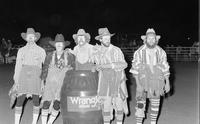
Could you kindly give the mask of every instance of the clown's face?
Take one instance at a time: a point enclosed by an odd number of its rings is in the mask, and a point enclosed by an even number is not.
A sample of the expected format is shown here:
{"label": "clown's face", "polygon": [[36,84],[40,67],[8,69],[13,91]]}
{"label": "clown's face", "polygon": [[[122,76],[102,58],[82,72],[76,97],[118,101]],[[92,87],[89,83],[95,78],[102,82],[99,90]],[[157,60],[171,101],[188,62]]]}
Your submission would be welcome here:
{"label": "clown's face", "polygon": [[86,41],[85,36],[78,36],[77,39],[78,45],[81,46],[82,46],[86,44]]}
{"label": "clown's face", "polygon": [[157,44],[157,42],[155,34],[148,34],[146,38],[146,44],[148,48],[154,48]]}
{"label": "clown's face", "polygon": [[103,46],[108,47],[110,46],[111,40],[111,36],[109,35],[105,36],[102,36],[102,38],[100,40]]}
{"label": "clown's face", "polygon": [[27,42],[30,43],[35,43],[36,38],[34,34],[28,34],[26,37]]}
{"label": "clown's face", "polygon": [[61,42],[57,42],[56,44],[55,42],[55,47],[57,52],[62,52],[64,49],[64,44]]}

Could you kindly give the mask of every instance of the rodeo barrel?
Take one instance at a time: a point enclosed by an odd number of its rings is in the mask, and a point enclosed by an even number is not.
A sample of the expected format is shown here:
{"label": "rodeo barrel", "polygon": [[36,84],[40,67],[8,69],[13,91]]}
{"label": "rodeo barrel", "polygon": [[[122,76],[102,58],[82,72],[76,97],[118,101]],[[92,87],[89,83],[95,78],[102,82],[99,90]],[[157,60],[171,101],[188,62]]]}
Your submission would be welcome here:
{"label": "rodeo barrel", "polygon": [[97,93],[98,81],[97,82],[98,78],[97,72],[92,72],[88,70],[73,70],[67,72],[64,81],[61,91],[61,112],[63,120],[63,124],[102,124],[103,122],[102,114],[98,101]]}

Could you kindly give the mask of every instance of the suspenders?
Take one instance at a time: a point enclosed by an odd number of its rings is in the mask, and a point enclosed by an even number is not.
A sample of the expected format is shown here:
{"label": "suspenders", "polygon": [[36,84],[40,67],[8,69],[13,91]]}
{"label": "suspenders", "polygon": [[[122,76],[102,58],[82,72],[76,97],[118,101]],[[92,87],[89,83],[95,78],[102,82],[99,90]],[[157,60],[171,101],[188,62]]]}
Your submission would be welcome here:
{"label": "suspenders", "polygon": [[[146,56],[146,50],[144,48],[142,51],[142,57],[140,53],[139,55],[139,59],[141,60],[142,64],[146,64],[147,63]],[[159,54],[157,50],[156,53],[156,64],[160,63],[161,60],[159,58]]]}
{"label": "suspenders", "polygon": [[146,64],[147,63],[146,58],[146,50],[144,48],[142,51],[142,64]]}

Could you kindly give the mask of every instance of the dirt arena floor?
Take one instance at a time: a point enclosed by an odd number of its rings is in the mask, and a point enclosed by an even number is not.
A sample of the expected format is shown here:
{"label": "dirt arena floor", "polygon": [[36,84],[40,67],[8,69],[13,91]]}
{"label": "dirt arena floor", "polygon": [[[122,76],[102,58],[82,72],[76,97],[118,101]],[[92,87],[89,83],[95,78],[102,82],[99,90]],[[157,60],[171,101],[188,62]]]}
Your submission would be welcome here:
{"label": "dirt arena floor", "polygon": [[[171,64],[171,75],[170,80],[173,87],[172,92],[162,100],[162,107],[160,116],[157,124],[199,124],[199,99],[198,71],[198,64],[193,62],[188,62],[184,63],[180,62]],[[9,108],[9,100],[8,92],[12,85],[12,78],[14,69],[14,65],[0,65],[0,124],[14,124],[14,109]],[[129,101],[130,115],[125,117],[124,124],[135,124],[135,117],[134,115],[135,111],[134,106],[135,108],[135,82],[131,75],[127,74],[128,79],[127,84],[129,91],[129,96],[130,94]],[[32,102],[29,100],[25,106],[24,113],[22,117],[21,124],[32,124]],[[54,124],[62,124],[62,119],[61,114],[57,119]],[[150,118],[148,113],[146,118],[143,124],[150,124]],[[41,124],[41,120],[39,117],[38,124]]]}

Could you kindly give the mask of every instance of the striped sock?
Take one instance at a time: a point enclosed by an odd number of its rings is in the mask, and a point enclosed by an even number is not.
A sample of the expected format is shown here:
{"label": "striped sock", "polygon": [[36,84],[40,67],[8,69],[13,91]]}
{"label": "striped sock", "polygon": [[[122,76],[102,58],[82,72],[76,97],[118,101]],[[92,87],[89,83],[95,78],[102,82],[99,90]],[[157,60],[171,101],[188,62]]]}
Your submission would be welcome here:
{"label": "striped sock", "polygon": [[110,124],[111,117],[111,113],[106,111],[104,111],[103,114],[104,124]]}
{"label": "striped sock", "polygon": [[136,118],[136,124],[142,124],[143,122],[143,118],[145,118],[145,114],[146,100],[142,98],[137,97],[139,98],[135,99],[137,100],[137,104],[135,108],[136,110],[135,114]]}
{"label": "striped sock", "polygon": [[143,120],[143,117],[136,117],[136,124],[142,124]]}
{"label": "striped sock", "polygon": [[59,111],[57,110],[52,109],[52,111],[48,121],[47,124],[54,124],[52,123],[56,120],[58,113],[59,115]]}
{"label": "striped sock", "polygon": [[41,121],[42,119],[42,124],[47,124],[47,120],[49,111],[49,109],[42,109],[42,114]]}
{"label": "striped sock", "polygon": [[20,120],[22,112],[22,107],[15,107],[15,124],[19,124],[20,122]]}
{"label": "striped sock", "polygon": [[151,120],[151,124],[156,124],[159,110],[160,100],[161,99],[157,98],[155,99],[150,99],[151,105],[151,115],[150,113]]}
{"label": "striped sock", "polygon": [[39,106],[33,106],[33,117],[32,124],[36,124],[38,119],[40,109]]}
{"label": "striped sock", "polygon": [[124,114],[123,116],[123,111],[122,110],[118,110],[117,113],[117,118],[116,116],[117,120],[117,123],[115,124],[122,124],[123,118]]}

